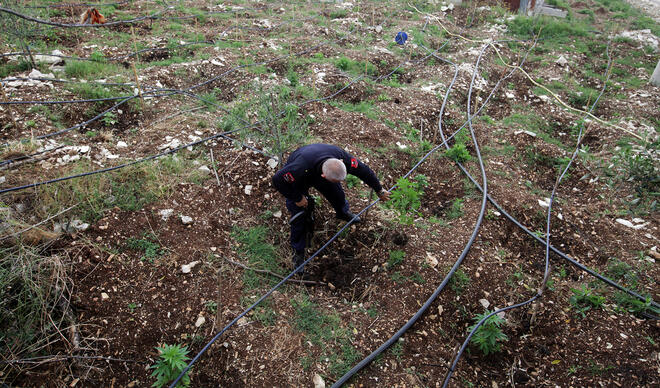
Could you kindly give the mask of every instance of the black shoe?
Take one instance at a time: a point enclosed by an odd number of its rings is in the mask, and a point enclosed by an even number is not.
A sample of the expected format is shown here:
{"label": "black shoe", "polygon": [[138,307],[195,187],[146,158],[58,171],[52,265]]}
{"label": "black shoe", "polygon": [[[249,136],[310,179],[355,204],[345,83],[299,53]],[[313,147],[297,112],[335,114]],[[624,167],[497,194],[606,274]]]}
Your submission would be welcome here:
{"label": "black shoe", "polygon": [[346,222],[350,221],[354,219],[353,223],[359,223],[361,222],[361,218],[356,216],[356,215],[349,211],[349,212],[344,213],[340,214],[337,214],[336,217],[341,220],[348,221]]}
{"label": "black shoe", "polygon": [[[295,252],[292,260],[294,268],[295,269],[297,268],[304,263],[305,259],[305,253],[303,252]],[[301,275],[304,274],[304,267],[297,272],[301,274]]]}

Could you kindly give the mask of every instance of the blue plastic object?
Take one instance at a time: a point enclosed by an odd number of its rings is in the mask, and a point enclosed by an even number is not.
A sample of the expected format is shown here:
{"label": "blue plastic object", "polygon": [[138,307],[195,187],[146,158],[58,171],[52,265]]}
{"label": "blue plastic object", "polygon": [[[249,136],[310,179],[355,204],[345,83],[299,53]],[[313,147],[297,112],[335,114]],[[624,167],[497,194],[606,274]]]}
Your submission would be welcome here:
{"label": "blue plastic object", "polygon": [[395,38],[395,42],[400,45],[404,45],[408,38],[408,36],[406,32],[401,31],[399,32],[398,32]]}

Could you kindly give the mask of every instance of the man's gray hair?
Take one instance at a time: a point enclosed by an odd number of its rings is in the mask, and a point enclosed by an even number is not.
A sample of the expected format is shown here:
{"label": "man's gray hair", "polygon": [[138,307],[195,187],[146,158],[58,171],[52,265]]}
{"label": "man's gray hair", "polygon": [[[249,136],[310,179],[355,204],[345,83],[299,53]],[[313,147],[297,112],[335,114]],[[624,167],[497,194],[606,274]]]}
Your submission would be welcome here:
{"label": "man's gray hair", "polygon": [[347,173],[346,167],[344,163],[340,160],[335,158],[330,158],[323,162],[322,168],[322,172],[326,179],[331,180],[337,180],[341,181],[345,180]]}

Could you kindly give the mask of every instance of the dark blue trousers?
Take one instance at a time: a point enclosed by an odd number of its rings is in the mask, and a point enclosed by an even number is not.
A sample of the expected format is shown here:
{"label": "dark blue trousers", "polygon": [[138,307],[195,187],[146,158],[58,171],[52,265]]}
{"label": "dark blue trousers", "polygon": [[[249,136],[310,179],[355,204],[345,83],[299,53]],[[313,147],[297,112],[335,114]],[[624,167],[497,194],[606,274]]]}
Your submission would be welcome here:
{"label": "dark blue trousers", "polygon": [[[343,214],[349,212],[349,205],[345,198],[345,194],[340,183],[333,183],[321,177],[312,185],[330,202],[337,214]],[[303,252],[306,244],[306,232],[305,217],[300,216],[291,223],[291,236],[290,240],[292,248],[297,252]],[[292,216],[306,209],[296,205],[294,201],[286,198],[286,206]],[[304,194],[308,197],[308,201],[312,199],[308,195],[308,191]]]}

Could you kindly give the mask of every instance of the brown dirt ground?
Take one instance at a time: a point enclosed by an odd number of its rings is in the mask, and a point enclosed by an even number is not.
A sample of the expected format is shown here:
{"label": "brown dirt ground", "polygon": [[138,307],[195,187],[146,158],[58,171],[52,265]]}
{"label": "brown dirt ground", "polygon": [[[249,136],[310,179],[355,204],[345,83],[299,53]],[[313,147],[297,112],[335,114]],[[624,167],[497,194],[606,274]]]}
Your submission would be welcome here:
{"label": "brown dirt ground", "polygon": [[[124,360],[78,360],[48,364],[8,375],[6,383],[15,386],[49,386],[127,387],[152,385],[149,368],[158,357],[155,347],[165,343],[185,343],[193,355],[256,296],[267,290],[265,286],[244,294],[243,271],[224,259],[244,262],[231,235],[232,227],[267,226],[269,242],[277,248],[282,272],[290,269],[287,218],[264,217],[265,212],[285,211],[284,202],[271,185],[267,157],[222,141],[210,144],[219,163],[219,186],[213,174],[197,183],[181,182],[167,195],[136,212],[111,208],[86,232],[63,237],[56,246],[69,253],[73,308],[82,342],[78,350],[59,343],[51,351]],[[319,372],[328,384],[340,376],[332,375],[322,349],[297,329],[292,301],[304,294],[324,311],[338,314],[342,327],[352,331],[351,346],[364,357],[386,340],[415,313],[441,281],[470,238],[482,199],[447,158],[433,156],[416,171],[428,177],[429,185],[422,200],[421,217],[412,225],[398,225],[391,210],[378,205],[307,267],[308,277],[333,286],[286,285],[268,299],[275,316],[273,324],[263,325],[253,313],[221,337],[193,368],[193,386],[312,386],[312,376]],[[463,356],[451,386],[658,386],[660,324],[618,311],[611,297],[602,309],[590,310],[583,319],[570,307],[571,290],[593,280],[552,254],[552,285],[534,305],[507,312],[502,351],[485,357],[474,348]],[[448,287],[416,325],[405,335],[399,352],[389,351],[350,382],[355,387],[437,387],[475,315],[484,312],[479,300],[487,299],[491,306],[503,307],[526,300],[536,292],[543,274],[544,249],[502,216],[489,213],[461,270],[471,278],[462,291]],[[409,66],[403,88],[358,82],[333,99],[338,103],[371,101],[382,113],[377,120],[324,103],[311,103],[300,110],[315,117],[309,131],[313,139],[342,146],[369,164],[388,188],[417,161],[416,142],[405,135],[401,123],[408,123],[430,141],[440,141],[435,128],[442,101],[436,94],[415,87],[430,82],[448,86],[454,70],[446,64]],[[644,234],[614,222],[634,188],[626,183],[614,187],[582,177],[592,173],[595,164],[579,158],[558,190],[552,221],[552,243],[590,268],[605,274],[612,257],[640,268],[640,285],[658,302],[658,266],[639,259],[658,243],[658,213],[644,217],[649,223]],[[529,81],[517,72],[511,79],[516,104],[523,104],[563,134],[555,135],[565,148],[519,132],[515,125],[498,127],[476,120],[473,127],[485,158],[490,195],[531,230],[544,230],[545,211],[537,202],[549,195],[558,173],[551,159],[566,156],[575,139],[568,128],[580,117],[533,97]],[[197,129],[205,136],[215,133],[214,127],[197,127],[199,120],[213,120],[215,113],[184,115],[158,122],[183,106],[182,100],[159,99],[150,101],[139,113],[124,109],[113,129],[94,124],[86,128],[107,132],[107,136],[91,139],[78,132],[65,137],[75,145],[90,145],[93,154],[121,139],[131,147],[113,151],[128,160],[152,154],[167,135],[183,138]],[[150,68],[141,73],[146,85],[160,81],[165,88],[183,88],[217,75],[240,63],[241,56],[228,51],[222,68],[206,63],[162,69]],[[651,95],[646,107],[606,97],[594,113],[607,120],[617,115],[659,118],[660,96],[647,85],[639,89]],[[343,54],[353,59],[387,62],[378,74],[397,65],[401,57],[365,50],[355,33],[345,45],[320,48],[326,58]],[[254,77],[266,83],[271,72],[257,75],[239,70],[198,91],[223,90],[218,102],[231,104]],[[464,122],[470,74],[461,71],[445,114],[445,130],[454,131]],[[623,135],[614,128],[593,123],[584,141],[598,157],[608,158]],[[67,170],[26,163],[6,174],[4,188],[63,175]],[[318,214],[315,248],[333,236],[343,224],[334,219],[325,201]],[[151,232],[165,252],[153,262],[127,246],[127,239],[140,237]],[[314,64],[318,70],[325,67],[327,85],[315,85],[311,73],[301,71],[301,83],[317,86],[320,95],[332,94],[334,85],[349,79],[328,64]],[[396,18],[379,5],[373,15],[385,28],[419,26],[412,13],[400,11]],[[498,90],[484,112],[497,121],[510,115],[515,105]],[[52,106],[67,127],[88,118],[87,106]],[[302,49],[327,36],[322,28],[308,22],[296,28],[309,34],[296,44]],[[481,99],[506,70],[494,63],[491,52],[480,73],[490,75]],[[35,119],[40,134],[54,130],[51,120],[18,106],[14,112],[25,120]],[[447,55],[457,63],[474,63],[475,56],[465,54],[471,45],[463,42],[452,45]],[[458,31],[477,36],[480,25],[459,29],[473,9],[457,7],[452,14]],[[346,188],[352,209],[361,209],[369,203],[365,187]],[[406,260],[394,271],[385,267],[391,250],[404,250]],[[39,89],[19,92],[15,99],[39,99],[53,92]],[[197,30],[228,28],[235,20],[209,20],[210,25],[194,25]],[[463,199],[463,214],[454,220],[445,216],[455,199]],[[2,133],[2,141],[26,138],[30,129]],[[85,51],[67,35],[59,42],[81,56]],[[274,63],[270,67],[282,82],[289,68]],[[261,49],[268,33],[253,34],[250,42]],[[2,198],[9,203],[28,202],[29,193]],[[182,274],[180,265],[200,261],[189,274]],[[436,269],[424,264],[429,253],[440,261]],[[165,222],[157,212],[175,208],[175,213]],[[474,160],[466,165],[475,177],[481,176]],[[193,225],[182,225],[179,214],[194,217]],[[265,49],[254,60],[273,58],[272,52]],[[162,54],[149,54],[144,62],[168,57]],[[578,58],[576,67],[597,59]],[[340,18],[329,26],[345,30]],[[244,195],[243,187],[253,185],[252,195]],[[151,34],[148,24],[135,33]],[[199,316],[206,318],[203,326],[194,327]],[[636,49],[623,44],[617,47],[623,52]],[[208,302],[215,302],[218,311],[209,311]],[[249,44],[242,55],[253,55]],[[186,68],[185,77],[173,69]],[[362,33],[373,33],[362,23]],[[210,47],[200,51],[217,55]],[[303,368],[305,356],[313,361]],[[277,44],[287,44],[278,34]],[[395,142],[409,146],[402,151]],[[542,65],[530,63],[530,71]],[[434,216],[443,223],[428,222]]]}

